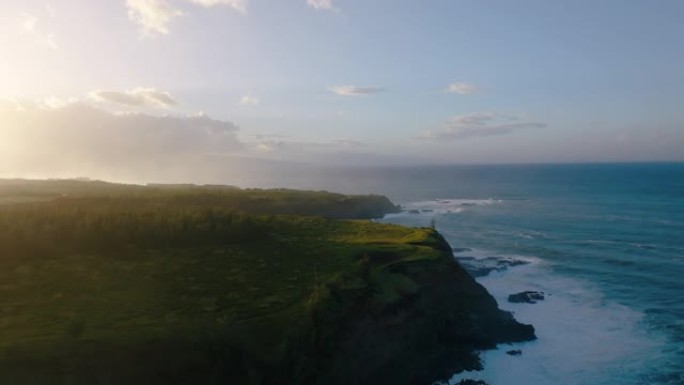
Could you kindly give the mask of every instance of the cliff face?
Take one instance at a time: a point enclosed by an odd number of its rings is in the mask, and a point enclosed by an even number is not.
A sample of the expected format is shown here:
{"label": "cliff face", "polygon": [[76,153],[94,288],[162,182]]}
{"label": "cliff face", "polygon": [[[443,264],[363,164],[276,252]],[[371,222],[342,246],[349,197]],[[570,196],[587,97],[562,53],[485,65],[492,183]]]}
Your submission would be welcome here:
{"label": "cliff face", "polygon": [[[493,348],[499,343],[535,340],[534,327],[516,322],[510,313],[500,310],[494,298],[453,259],[450,247],[438,233],[432,232],[431,246],[439,250],[441,256],[430,260],[409,260],[386,266],[382,273],[371,274],[369,285],[374,289],[365,293],[347,293],[332,286],[327,309],[338,309],[337,317],[326,314],[318,314],[314,317],[316,330],[327,330],[326,336],[317,338],[316,355],[327,359],[320,367],[314,382],[324,384],[429,384],[436,380],[445,379],[457,371],[481,368],[475,350]],[[378,292],[394,290],[381,285],[395,285],[396,296],[392,300],[384,301],[377,299]],[[329,330],[337,330],[332,335]]]}
{"label": "cliff face", "polygon": [[480,366],[474,350],[492,347],[497,343],[535,338],[532,326],[516,323],[509,314],[499,310],[493,298],[454,260],[449,246],[436,231],[355,220],[337,220],[308,216],[258,216],[229,210],[233,207],[274,210],[277,214],[303,206],[308,214],[322,210],[328,216],[372,217],[396,208],[384,197],[340,197],[334,194],[281,191],[239,191],[227,190],[217,195],[162,191],[139,197],[64,199],[21,205],[0,207],[0,310],[0,383],[15,384],[282,384],[427,384],[462,369]]}

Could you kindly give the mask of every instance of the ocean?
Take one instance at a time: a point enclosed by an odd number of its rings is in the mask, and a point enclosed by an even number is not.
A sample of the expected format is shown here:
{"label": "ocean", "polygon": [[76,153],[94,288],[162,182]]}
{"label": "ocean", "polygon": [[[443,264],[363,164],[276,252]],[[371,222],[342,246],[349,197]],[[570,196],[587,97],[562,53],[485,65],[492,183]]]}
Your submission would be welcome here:
{"label": "ocean", "polygon": [[[450,381],[453,385],[463,378],[482,379],[491,385],[548,384],[580,385],[684,384],[684,163],[634,164],[511,165],[497,166],[429,166],[370,168],[339,168],[297,173],[281,173],[280,178],[251,182],[252,186],[321,189],[346,193],[374,193],[386,195],[404,208],[404,212],[387,216],[380,221],[412,226],[428,226],[433,223],[454,248],[454,257],[475,275],[497,300],[501,308],[512,311],[518,320],[535,325],[538,340],[482,352],[484,371],[456,374]],[[508,295],[527,290],[543,292],[545,299],[534,304],[508,302]],[[505,352],[519,349],[522,354],[513,356]]]}

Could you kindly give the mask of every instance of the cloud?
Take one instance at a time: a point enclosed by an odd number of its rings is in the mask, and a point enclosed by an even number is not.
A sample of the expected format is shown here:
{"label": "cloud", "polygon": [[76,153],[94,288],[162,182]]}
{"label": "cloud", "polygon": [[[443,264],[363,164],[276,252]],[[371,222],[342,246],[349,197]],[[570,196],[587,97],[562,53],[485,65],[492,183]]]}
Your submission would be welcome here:
{"label": "cloud", "polygon": [[181,117],[167,116],[160,117],[142,114],[113,114],[82,102],[75,102],[58,108],[48,109],[36,103],[23,103],[21,110],[11,103],[0,103],[0,119],[3,123],[3,128],[0,132],[0,176],[23,176],[56,177],[85,175],[107,178],[139,178],[150,180],[182,176],[190,178],[212,167],[217,174],[226,169],[226,165],[212,165],[208,159],[214,154],[239,153],[245,147],[237,138],[238,127],[233,123],[202,116]]}
{"label": "cloud", "polygon": [[99,90],[90,93],[91,98],[98,102],[105,102],[122,105],[130,107],[143,108],[147,107],[160,108],[169,108],[179,104],[171,96],[168,92],[160,91],[153,88],[137,88],[127,91],[117,91]]}
{"label": "cloud", "polygon": [[36,16],[26,13],[22,13],[21,15],[22,21],[21,25],[24,30],[30,32],[31,32],[35,31],[39,18]]}
{"label": "cloud", "polygon": [[465,83],[461,82],[455,82],[450,84],[449,84],[445,91],[448,92],[455,93],[463,95],[470,94],[474,93],[477,90],[476,87],[470,84]]}
{"label": "cloud", "polygon": [[362,141],[349,139],[336,139],[320,141],[312,141],[290,140],[287,136],[277,135],[257,135],[257,141],[251,144],[256,151],[261,154],[270,158],[301,161],[310,161],[314,159],[318,161],[324,160],[328,156],[342,152],[361,148],[365,148],[368,145]]}
{"label": "cloud", "polygon": [[223,5],[228,6],[240,12],[245,13],[246,9],[247,0],[190,0],[192,3],[206,7],[210,7],[219,5]]}
{"label": "cloud", "polygon": [[448,141],[469,139],[479,137],[485,137],[502,135],[511,133],[518,130],[532,128],[543,128],[547,126],[545,123],[531,121],[523,116],[514,116],[489,112],[479,112],[452,117],[445,125],[445,127],[440,130],[429,132],[421,138],[442,141]]}
{"label": "cloud", "polygon": [[126,0],[126,6],[128,10],[128,17],[133,21],[137,23],[141,26],[143,32],[148,35],[152,35],[156,33],[161,34],[169,34],[169,24],[176,18],[183,14],[180,10],[170,4],[165,0]]}
{"label": "cloud", "polygon": [[26,13],[21,13],[21,27],[24,32],[29,35],[32,36],[37,44],[44,46],[53,50],[58,50],[59,47],[56,41],[56,35],[45,31],[39,27],[40,17]]}
{"label": "cloud", "polygon": [[345,96],[355,96],[371,94],[378,93],[384,91],[384,88],[372,87],[368,87],[346,86],[336,86],[331,88],[330,87],[330,91],[338,95]]}
{"label": "cloud", "polygon": [[[128,10],[128,15],[130,19],[140,25],[144,34],[151,36],[157,34],[170,34],[169,27],[172,21],[178,17],[183,16],[183,12],[167,0],[126,0],[126,6]],[[189,3],[208,8],[216,6],[227,6],[242,13],[246,13],[247,9],[247,0],[187,0]]]}
{"label": "cloud", "polygon": [[334,6],[332,2],[332,0],[307,0],[307,4],[311,7],[318,10],[327,10],[337,12],[340,10]]}
{"label": "cloud", "polygon": [[53,96],[39,100],[36,104],[44,109],[53,110],[61,109],[77,103],[80,101],[76,98],[72,97],[68,98],[58,98]]}
{"label": "cloud", "polygon": [[260,101],[258,98],[248,95],[246,95],[242,97],[239,103],[241,105],[256,105],[260,103]]}

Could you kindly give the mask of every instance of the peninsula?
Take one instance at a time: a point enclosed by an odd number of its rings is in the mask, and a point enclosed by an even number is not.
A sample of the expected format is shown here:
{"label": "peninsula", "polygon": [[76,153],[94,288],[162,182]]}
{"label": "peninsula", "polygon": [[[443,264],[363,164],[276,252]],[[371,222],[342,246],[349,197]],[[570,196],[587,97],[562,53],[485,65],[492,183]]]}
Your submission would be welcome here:
{"label": "peninsula", "polygon": [[510,313],[499,310],[496,301],[453,258],[450,246],[436,230],[374,223],[368,220],[399,209],[384,196],[347,196],[333,193],[286,190],[246,190],[225,186],[161,185],[135,186],[89,181],[42,181],[0,180],[0,383],[29,384],[426,384],[445,378],[456,371],[481,367],[476,351],[501,343],[535,339],[533,326],[517,323]]}

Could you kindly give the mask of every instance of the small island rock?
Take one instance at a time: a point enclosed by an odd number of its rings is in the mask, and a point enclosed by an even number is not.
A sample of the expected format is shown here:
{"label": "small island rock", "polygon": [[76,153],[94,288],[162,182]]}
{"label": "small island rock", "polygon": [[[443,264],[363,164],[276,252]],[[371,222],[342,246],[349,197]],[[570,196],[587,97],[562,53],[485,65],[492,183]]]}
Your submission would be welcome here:
{"label": "small island rock", "polygon": [[544,300],[544,293],[535,291],[524,291],[519,293],[513,294],[508,295],[508,302],[515,303],[528,303],[533,304],[539,301]]}
{"label": "small island rock", "polygon": [[457,383],[456,385],[488,385],[487,383],[481,380],[464,379]]}

